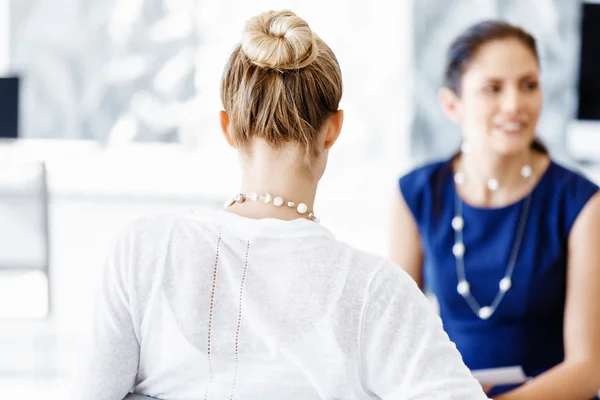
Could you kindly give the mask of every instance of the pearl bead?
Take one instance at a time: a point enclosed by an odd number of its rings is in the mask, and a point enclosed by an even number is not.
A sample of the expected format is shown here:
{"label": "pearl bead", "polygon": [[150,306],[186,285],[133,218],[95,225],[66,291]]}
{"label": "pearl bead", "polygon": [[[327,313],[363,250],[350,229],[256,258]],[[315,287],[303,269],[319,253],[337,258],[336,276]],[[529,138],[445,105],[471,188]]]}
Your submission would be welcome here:
{"label": "pearl bead", "polygon": [[295,203],[291,201],[290,200],[287,204],[287,206],[291,208],[295,207]]}
{"label": "pearl bead", "polygon": [[249,193],[246,195],[247,199],[254,201],[257,201],[258,197],[259,196],[255,193]]}
{"label": "pearl bead", "polygon": [[481,308],[478,313],[479,318],[480,318],[483,320],[487,320],[491,316],[493,312],[491,308],[486,306]]}
{"label": "pearl bead", "polygon": [[246,196],[243,194],[239,194],[235,196],[234,201],[241,203],[242,203],[246,200]]}
{"label": "pearl bead", "polygon": [[235,203],[235,198],[234,198],[227,200],[224,204],[224,208],[228,208],[229,207]]}
{"label": "pearl bead", "polygon": [[464,244],[460,242],[456,243],[455,243],[452,249],[452,251],[455,257],[460,258],[462,258],[464,255],[466,249],[465,248]]}
{"label": "pearl bead", "polygon": [[273,200],[273,204],[278,207],[282,206],[284,202],[283,198],[281,197],[275,197]]}
{"label": "pearl bead", "polygon": [[458,232],[462,231],[462,230],[464,226],[464,219],[460,216],[456,216],[452,219],[452,223],[451,223],[454,230],[454,231]]}
{"label": "pearl bead", "polygon": [[533,174],[533,170],[531,166],[529,165],[525,165],[521,170],[521,174],[524,178],[528,178]]}
{"label": "pearl bead", "polygon": [[262,197],[262,201],[266,204],[270,202],[271,202],[272,198],[271,198],[270,194],[266,193],[268,194],[266,194]]}
{"label": "pearl bead", "polygon": [[502,292],[506,292],[511,288],[512,284],[511,278],[507,277],[505,277],[500,281],[499,286],[499,287]]}
{"label": "pearl bead", "polygon": [[308,210],[308,206],[306,204],[302,203],[300,203],[297,208],[298,213],[303,214],[305,214]]}
{"label": "pearl bead", "polygon": [[468,282],[463,280],[462,282],[461,280],[457,286],[457,291],[461,296],[465,296],[469,294],[470,292],[470,286]]}
{"label": "pearl bead", "polygon": [[465,180],[465,177],[463,173],[459,172],[457,172],[454,176],[454,182],[459,185],[460,185],[464,184]]}
{"label": "pearl bead", "polygon": [[469,153],[470,149],[468,142],[462,142],[460,146],[461,152],[464,153]]}
{"label": "pearl bead", "polygon": [[499,185],[498,179],[492,178],[488,180],[487,185],[488,189],[491,191],[495,191],[498,189]]}

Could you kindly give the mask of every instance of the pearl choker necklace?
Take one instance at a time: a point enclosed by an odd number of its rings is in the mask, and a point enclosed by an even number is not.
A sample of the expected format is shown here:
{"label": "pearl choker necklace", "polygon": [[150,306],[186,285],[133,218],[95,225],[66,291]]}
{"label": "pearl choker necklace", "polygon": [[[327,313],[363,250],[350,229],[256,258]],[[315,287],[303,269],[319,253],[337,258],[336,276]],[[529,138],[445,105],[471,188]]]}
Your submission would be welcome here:
{"label": "pearl choker necklace", "polygon": [[[533,168],[528,163],[521,168],[521,176],[526,179],[533,176]],[[486,186],[491,191],[495,191],[500,187],[499,182],[497,178],[488,178]],[[464,172],[460,171],[454,175],[454,182],[459,185],[463,185],[466,181],[466,177]]]}
{"label": "pearl choker necklace", "polygon": [[314,215],[313,211],[310,211],[305,203],[297,203],[293,201],[285,201],[282,197],[278,196],[273,198],[268,192],[262,195],[255,193],[240,193],[235,196],[224,204],[224,208],[228,208],[235,203],[243,203],[247,200],[258,201],[268,204],[270,203],[277,207],[285,205],[290,208],[295,208],[297,212],[311,221],[318,223],[319,219]]}
{"label": "pearl choker necklace", "polygon": [[[527,164],[522,167],[520,172],[522,177],[527,179],[533,176],[533,167],[529,164]],[[487,188],[491,191],[496,191],[500,186],[499,182],[497,178],[492,177],[487,180],[486,184]],[[466,177],[464,171],[458,171],[454,176],[454,182],[459,185],[463,185],[466,181]],[[468,142],[463,141],[460,146],[460,153],[466,154],[470,152],[470,147]]]}

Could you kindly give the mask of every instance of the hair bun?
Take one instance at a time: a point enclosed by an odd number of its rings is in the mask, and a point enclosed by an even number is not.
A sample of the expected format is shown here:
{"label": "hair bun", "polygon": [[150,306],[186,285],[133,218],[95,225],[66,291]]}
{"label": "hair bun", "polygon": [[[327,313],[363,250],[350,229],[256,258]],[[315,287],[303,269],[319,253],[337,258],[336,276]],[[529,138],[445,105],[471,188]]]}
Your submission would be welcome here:
{"label": "hair bun", "polygon": [[249,20],[244,30],[241,46],[242,50],[251,62],[261,67],[279,70],[299,69],[307,66],[317,58],[318,48],[316,37],[306,22],[292,12],[287,11],[269,11],[261,14]]}

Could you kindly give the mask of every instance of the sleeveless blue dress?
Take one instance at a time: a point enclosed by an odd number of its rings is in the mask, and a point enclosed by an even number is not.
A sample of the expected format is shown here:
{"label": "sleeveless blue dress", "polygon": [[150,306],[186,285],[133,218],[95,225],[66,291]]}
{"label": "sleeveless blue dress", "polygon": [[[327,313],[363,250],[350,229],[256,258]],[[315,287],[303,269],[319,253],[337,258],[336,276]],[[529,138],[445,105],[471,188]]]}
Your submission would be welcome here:
{"label": "sleeveless blue dress", "polygon": [[[570,231],[578,215],[587,202],[599,189],[596,185],[581,175],[552,162],[531,193],[530,205],[523,237],[512,277],[512,285],[492,316],[486,320],[480,319],[457,291],[458,282],[456,264],[452,249],[455,238],[451,222],[455,214],[456,194],[450,160],[420,167],[399,180],[400,189],[419,229],[424,258],[423,280],[426,291],[433,293],[439,301],[441,318],[446,331],[459,350],[466,365],[472,370],[509,366],[522,366],[527,376],[534,377],[560,363],[564,358],[563,335],[563,322],[566,290],[567,246]],[[491,304],[498,292],[498,284],[505,275],[524,199],[500,208],[477,208],[462,202],[464,222],[463,239],[466,249],[464,261],[466,275],[472,294],[482,306]],[[490,397],[505,392],[515,386],[495,387]]]}

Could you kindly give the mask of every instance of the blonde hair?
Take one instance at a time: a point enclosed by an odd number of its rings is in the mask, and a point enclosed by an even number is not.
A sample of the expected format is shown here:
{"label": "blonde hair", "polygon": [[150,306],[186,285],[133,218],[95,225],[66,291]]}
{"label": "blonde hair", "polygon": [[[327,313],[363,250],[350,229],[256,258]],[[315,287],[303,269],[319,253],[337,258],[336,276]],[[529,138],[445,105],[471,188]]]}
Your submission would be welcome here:
{"label": "blonde hair", "polygon": [[289,142],[296,142],[304,146],[306,161],[318,155],[318,133],[323,124],[330,115],[337,111],[342,93],[341,71],[336,58],[331,50],[319,37],[314,34],[306,22],[290,11],[268,11],[250,19],[246,24],[241,43],[236,46],[224,70],[221,85],[221,96],[224,108],[229,116],[233,139],[240,148],[246,148],[253,137],[260,137],[276,149]]}

